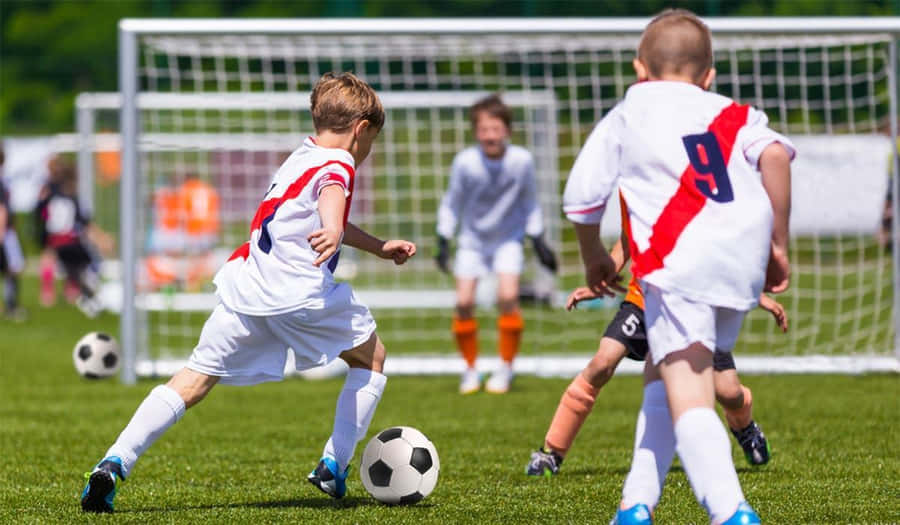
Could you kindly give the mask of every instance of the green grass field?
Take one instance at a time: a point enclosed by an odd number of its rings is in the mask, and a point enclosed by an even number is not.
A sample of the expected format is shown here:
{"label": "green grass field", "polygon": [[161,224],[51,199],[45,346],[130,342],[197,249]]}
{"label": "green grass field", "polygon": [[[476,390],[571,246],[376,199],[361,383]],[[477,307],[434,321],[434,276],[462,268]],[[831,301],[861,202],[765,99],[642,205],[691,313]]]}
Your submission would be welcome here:
{"label": "green grass field", "polygon": [[[635,377],[616,377],[603,391],[559,476],[553,479],[527,479],[522,472],[530,451],[539,445],[566,381],[520,377],[510,395],[456,395],[456,377],[395,377],[390,380],[369,434],[391,425],[411,425],[423,430],[436,444],[442,463],[441,477],[433,495],[414,507],[384,507],[368,497],[354,472],[346,500],[333,502],[303,480],[315,463],[328,436],[340,380],[309,382],[297,379],[251,387],[219,387],[150,450],[121,489],[115,516],[85,516],[77,501],[87,471],[111,443],[155,382],[145,381],[129,388],[114,381],[88,381],[76,376],[71,361],[72,345],[83,333],[94,329],[116,332],[116,317],[106,315],[93,322],[67,306],[42,311],[35,305],[32,286],[25,289],[31,319],[24,324],[0,323],[0,522],[247,523],[606,523],[615,507],[630,461],[634,420],[640,401],[640,380]],[[767,523],[900,523],[900,444],[896,420],[900,404],[900,379],[895,375],[863,376],[757,376],[744,378],[754,392],[757,418],[766,431],[775,453],[771,464],[763,468],[749,468],[733,443],[734,456],[746,495]],[[705,523],[705,517],[676,462],[656,516],[659,523]]]}

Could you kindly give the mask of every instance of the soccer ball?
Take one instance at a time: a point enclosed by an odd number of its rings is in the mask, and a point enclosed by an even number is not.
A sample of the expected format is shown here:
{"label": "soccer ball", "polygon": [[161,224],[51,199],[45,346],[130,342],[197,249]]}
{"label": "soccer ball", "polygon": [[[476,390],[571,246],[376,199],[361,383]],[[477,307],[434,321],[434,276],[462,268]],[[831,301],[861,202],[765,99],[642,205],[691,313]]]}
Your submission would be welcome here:
{"label": "soccer ball", "polygon": [[120,348],[115,339],[105,333],[91,332],[80,339],[76,344],[73,351],[73,358],[75,367],[78,373],[84,377],[92,379],[98,379],[111,376],[119,370],[120,362]]}
{"label": "soccer ball", "polygon": [[410,504],[418,502],[430,494],[436,485],[440,468],[439,460],[435,447],[427,437],[415,428],[400,426],[383,430],[369,441],[363,453],[360,470],[360,476],[365,489],[378,501],[388,504]]}

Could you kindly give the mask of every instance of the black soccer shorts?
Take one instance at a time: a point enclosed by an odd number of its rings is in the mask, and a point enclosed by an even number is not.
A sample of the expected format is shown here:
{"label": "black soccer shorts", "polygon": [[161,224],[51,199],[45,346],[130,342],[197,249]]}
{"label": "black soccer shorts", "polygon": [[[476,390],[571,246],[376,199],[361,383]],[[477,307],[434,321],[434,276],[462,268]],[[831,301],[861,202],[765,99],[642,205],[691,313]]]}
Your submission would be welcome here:
{"label": "black soccer shorts", "polygon": [[[604,336],[614,339],[624,345],[627,351],[626,357],[638,361],[644,361],[649,349],[647,340],[643,309],[628,301],[624,301],[616,315],[606,329]],[[713,357],[713,367],[715,371],[724,371],[736,368],[731,352],[715,351]]]}

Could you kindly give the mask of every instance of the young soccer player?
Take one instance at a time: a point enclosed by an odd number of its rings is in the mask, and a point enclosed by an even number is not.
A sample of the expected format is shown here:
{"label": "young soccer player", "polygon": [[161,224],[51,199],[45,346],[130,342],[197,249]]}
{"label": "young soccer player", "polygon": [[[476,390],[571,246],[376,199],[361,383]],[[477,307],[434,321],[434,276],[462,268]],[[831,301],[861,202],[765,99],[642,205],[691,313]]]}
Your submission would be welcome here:
{"label": "young soccer player", "polygon": [[728,437],[713,408],[715,397],[713,366],[714,350],[731,351],[746,312],[756,304],[764,287],[775,294],[787,289],[789,274],[787,250],[790,198],[790,161],[795,151],[787,139],[769,129],[764,113],[708,91],[714,77],[710,31],[694,14],[683,10],[666,10],[646,27],[633,63],[639,82],[628,89],[624,99],[592,131],[574,165],[564,193],[564,209],[575,225],[589,288],[599,294],[610,293],[620,280],[615,263],[599,239],[599,224],[604,206],[618,184],[629,211],[629,240],[633,271],[644,291],[646,332],[650,355],[646,362],[644,398],[637,422],[634,457],[614,523],[651,524],[651,512],[658,502],[664,480],[676,450],[695,494],[714,523],[760,523],[757,515],[745,501],[731,457]]}
{"label": "young soccer player", "polygon": [[[557,474],[582,425],[591,411],[599,391],[611,378],[622,359],[626,357],[639,361],[645,361],[648,350],[644,320],[644,304],[643,293],[636,279],[632,278],[625,298],[617,314],[607,327],[596,354],[581,372],[573,379],[560,400],[541,448],[533,452],[525,472],[532,476],[547,476]],[[749,464],[758,466],[767,463],[770,457],[769,446],[764,434],[752,416],[752,394],[749,388],[741,384],[731,353],[716,351],[713,359],[716,399],[723,408],[728,426],[742,448]],[[760,307],[770,312],[781,330],[787,332],[787,316],[781,304],[762,293],[760,297]],[[570,310],[582,301],[598,298],[598,294],[586,287],[580,287],[570,294],[566,307]],[[624,266],[627,255],[627,241],[620,240],[610,252],[619,273]],[[623,216],[628,212],[623,207]]]}
{"label": "young soccer player", "polygon": [[18,322],[25,321],[25,311],[19,304],[19,291],[20,275],[24,268],[25,261],[14,224],[14,216],[11,209],[9,192],[2,178],[2,170],[5,159],[4,151],[0,147],[0,274],[4,274],[4,288],[3,317]]}
{"label": "young soccer player", "polygon": [[439,208],[437,231],[438,235],[437,264],[442,271],[449,272],[449,240],[458,231],[456,256],[453,270],[456,282],[457,305],[452,330],[466,365],[460,384],[460,393],[467,394],[480,390],[480,378],[475,366],[478,354],[477,323],[474,317],[475,296],[478,279],[491,272],[496,274],[498,283],[497,302],[500,314],[497,321],[499,336],[498,350],[503,364],[491,375],[484,388],[490,393],[506,393],[513,378],[512,364],[518,352],[524,324],[519,308],[519,277],[524,265],[523,238],[529,236],[540,264],[555,272],[557,265],[555,255],[543,240],[543,220],[538,200],[533,156],[526,149],[509,143],[512,113],[497,95],[491,95],[477,102],[470,110],[470,119],[478,145],[466,149],[457,154],[452,165],[449,186]]}
{"label": "young soccer player", "polygon": [[364,161],[384,121],[383,107],[371,87],[350,73],[327,74],[318,81],[311,94],[311,112],[317,136],[308,138],[279,168],[252,222],[250,240],[237,249],[215,278],[219,303],[207,321],[188,364],[167,383],[153,389],[92,473],[80,501],[85,511],[111,511],[118,481],[127,477],[140,455],[191,407],[203,399],[216,383],[247,385],[282,379],[288,349],[293,351],[298,370],[321,366],[339,357],[351,366],[337,403],[333,433],[324,448],[323,457],[307,478],[315,487],[335,498],[344,497],[349,464],[358,441],[365,435],[387,380],[381,372],[386,351],[376,334],[373,317],[347,284],[335,282],[333,275],[343,243],[401,264],[416,253],[415,244],[401,240],[380,241],[347,221],[353,192],[355,167]]}

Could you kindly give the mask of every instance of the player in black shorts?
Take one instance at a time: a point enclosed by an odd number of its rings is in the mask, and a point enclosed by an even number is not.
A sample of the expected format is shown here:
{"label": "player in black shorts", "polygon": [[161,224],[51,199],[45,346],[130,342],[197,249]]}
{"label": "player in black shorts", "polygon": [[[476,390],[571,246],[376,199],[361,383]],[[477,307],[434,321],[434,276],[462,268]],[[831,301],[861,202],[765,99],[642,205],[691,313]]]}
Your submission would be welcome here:
{"label": "player in black shorts", "polygon": [[[62,268],[66,277],[68,287],[75,291],[75,304],[87,315],[94,318],[102,308],[95,296],[99,281],[99,258],[89,237],[109,243],[108,236],[94,227],[83,213],[75,196],[75,173],[71,166],[57,162],[51,164],[51,179],[41,192],[35,214],[40,245],[47,252],[55,255],[56,260]],[[49,278],[52,293],[52,271],[49,276],[46,269],[42,268],[42,281]]]}
{"label": "player in black shorts", "polygon": [[[636,302],[643,302],[642,292],[637,283],[632,281],[629,292],[616,315],[607,328],[596,353],[584,370],[576,376],[563,395],[541,448],[533,452],[525,472],[533,476],[549,476],[557,473],[581,426],[594,405],[599,389],[609,381],[621,360],[626,357],[640,361],[644,361],[648,351],[643,309]],[[718,352],[714,354],[715,385],[717,401],[723,406],[729,427],[744,451],[747,461],[752,465],[761,465],[769,462],[770,450],[765,437],[760,428],[751,417],[752,397],[751,391],[740,383],[731,352]],[[787,319],[783,306],[763,294],[759,306],[771,312],[783,331],[787,331]],[[579,288],[572,293],[567,302],[567,309],[571,310],[581,301],[599,297],[588,288]],[[621,244],[613,249],[613,259],[621,258]]]}

